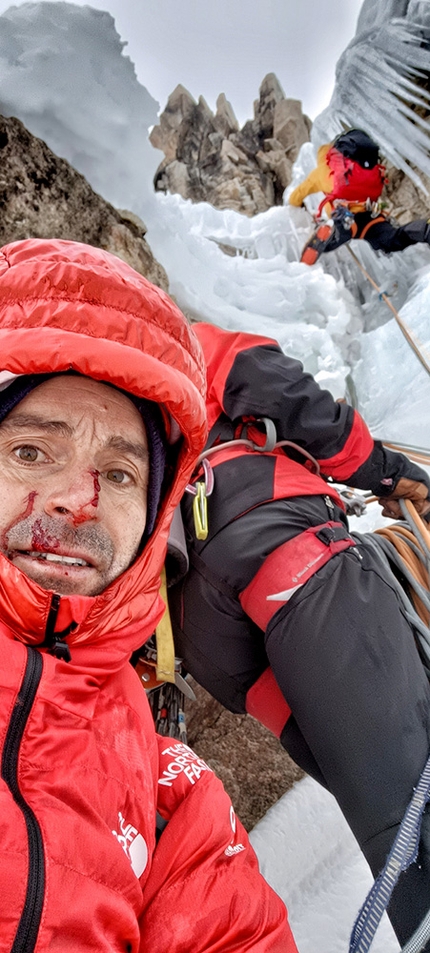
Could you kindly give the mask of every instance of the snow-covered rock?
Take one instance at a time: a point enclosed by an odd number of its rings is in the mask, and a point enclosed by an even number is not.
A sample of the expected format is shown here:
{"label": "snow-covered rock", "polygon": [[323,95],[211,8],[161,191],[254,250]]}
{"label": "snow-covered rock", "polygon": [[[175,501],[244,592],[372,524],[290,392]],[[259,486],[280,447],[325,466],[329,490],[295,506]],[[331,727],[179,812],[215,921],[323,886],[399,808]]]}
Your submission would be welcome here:
{"label": "snow-covered rock", "polygon": [[137,80],[133,63],[124,53],[124,45],[115,28],[113,16],[106,12],[65,2],[44,2],[11,6],[0,18],[0,112],[6,116],[17,116],[34,135],[44,140],[57,155],[66,159],[85,176],[95,190],[114,205],[138,210],[145,196],[152,196],[152,176],[161,157],[148,143],[148,128],[157,120],[158,104]]}

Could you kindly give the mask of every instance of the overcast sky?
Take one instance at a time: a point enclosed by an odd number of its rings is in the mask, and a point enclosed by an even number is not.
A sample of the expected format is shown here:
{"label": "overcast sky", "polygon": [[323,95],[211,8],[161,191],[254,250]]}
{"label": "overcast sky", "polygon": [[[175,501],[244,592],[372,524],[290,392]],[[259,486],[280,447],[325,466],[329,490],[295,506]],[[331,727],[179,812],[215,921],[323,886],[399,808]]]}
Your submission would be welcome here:
{"label": "overcast sky", "polygon": [[[334,83],[334,70],[337,59],[353,36],[362,0],[92,0],[88,5],[110,12],[115,19],[118,32],[128,44],[125,51],[134,62],[138,78],[163,109],[170,94],[179,82],[197,99],[202,94],[213,110],[219,93],[224,92],[231,104],[241,125],[253,115],[253,101],[257,98],[261,81],[268,72],[276,73],[287,97],[301,99],[305,112],[313,119],[328,103]],[[12,5],[6,0],[0,0],[0,14]]]}

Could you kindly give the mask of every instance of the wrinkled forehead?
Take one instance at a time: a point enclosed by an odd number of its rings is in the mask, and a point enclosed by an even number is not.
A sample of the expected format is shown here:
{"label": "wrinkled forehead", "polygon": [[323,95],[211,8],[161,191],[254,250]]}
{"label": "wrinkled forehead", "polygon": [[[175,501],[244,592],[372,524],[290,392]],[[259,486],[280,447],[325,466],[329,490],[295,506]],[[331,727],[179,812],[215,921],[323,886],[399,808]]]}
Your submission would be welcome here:
{"label": "wrinkled forehead", "polygon": [[31,429],[72,439],[87,432],[90,438],[92,434],[111,442],[114,438],[117,444],[134,441],[141,448],[147,448],[146,430],[142,416],[135,404],[129,397],[114,387],[83,377],[54,376],[36,386],[13,406],[0,424],[1,429],[12,429],[20,431]]}
{"label": "wrinkled forehead", "polygon": [[16,377],[9,380],[0,390],[0,423],[11,418],[18,421],[32,414],[38,414],[45,420],[64,419],[65,424],[70,417],[70,426],[75,417],[84,416],[91,418],[97,412],[101,420],[107,421],[112,417],[119,424],[125,427],[145,432],[142,416],[131,397],[109,383],[96,381],[89,377],[75,374],[36,375]]}

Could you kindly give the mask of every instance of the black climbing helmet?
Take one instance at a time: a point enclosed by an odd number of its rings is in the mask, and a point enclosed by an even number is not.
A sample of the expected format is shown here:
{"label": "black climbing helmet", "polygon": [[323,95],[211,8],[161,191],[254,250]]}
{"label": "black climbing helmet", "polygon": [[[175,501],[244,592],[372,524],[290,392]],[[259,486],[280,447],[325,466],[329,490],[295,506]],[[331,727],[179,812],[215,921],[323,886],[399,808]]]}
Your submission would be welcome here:
{"label": "black climbing helmet", "polygon": [[352,129],[339,135],[333,142],[333,147],[344,156],[355,161],[364,168],[371,169],[375,167],[380,161],[379,149],[377,144],[373,141],[367,133],[359,129]]}

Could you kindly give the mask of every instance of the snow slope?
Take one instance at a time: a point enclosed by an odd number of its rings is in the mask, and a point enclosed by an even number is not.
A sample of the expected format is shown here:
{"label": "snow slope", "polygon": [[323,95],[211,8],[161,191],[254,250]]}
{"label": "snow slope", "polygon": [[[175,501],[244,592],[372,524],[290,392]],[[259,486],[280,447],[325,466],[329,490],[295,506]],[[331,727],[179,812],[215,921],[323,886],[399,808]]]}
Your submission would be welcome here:
{"label": "snow slope", "polygon": [[[301,953],[347,953],[350,935],[357,913],[373,882],[369,868],[332,795],[310,778],[306,778],[298,783],[271,808],[251,833],[251,841],[257,853],[264,876],[288,906],[289,917],[298,948]],[[372,945],[372,953],[398,953],[399,943],[385,914]]]}
{"label": "snow slope", "polygon": [[3,115],[18,117],[31,132],[45,140],[56,154],[65,158],[89,180],[95,190],[117,207],[137,208],[152,192],[151,178],[161,158],[161,153],[153,149],[148,140],[148,127],[157,121],[158,104],[138,82],[132,62],[123,52],[124,44],[116,32],[112,15],[89,7],[80,8],[73,3],[28,3],[8,9],[0,18],[0,108]]}

